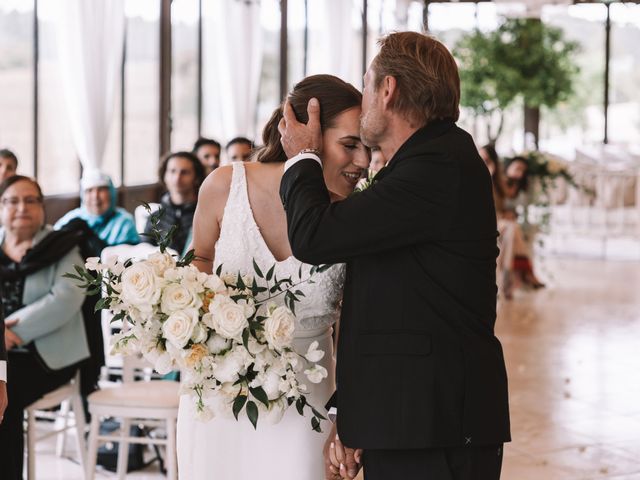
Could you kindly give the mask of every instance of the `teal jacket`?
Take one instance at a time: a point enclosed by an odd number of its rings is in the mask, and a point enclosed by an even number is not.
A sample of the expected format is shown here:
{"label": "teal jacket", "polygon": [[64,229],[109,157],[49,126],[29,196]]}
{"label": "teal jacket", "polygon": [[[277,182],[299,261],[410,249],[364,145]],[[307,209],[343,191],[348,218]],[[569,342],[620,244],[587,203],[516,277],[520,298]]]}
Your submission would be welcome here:
{"label": "teal jacket", "polygon": [[[4,320],[19,319],[19,323],[11,329],[27,344],[33,341],[38,352],[48,367],[55,370],[71,365],[89,357],[89,351],[81,309],[85,296],[83,291],[70,280],[62,277],[64,273],[73,272],[73,265],[84,265],[77,246],[57,262],[26,277],[23,296],[24,307],[10,315]],[[46,226],[35,235],[34,244],[38,242],[52,230],[50,226]],[[5,231],[0,227],[0,244],[4,243]]]}

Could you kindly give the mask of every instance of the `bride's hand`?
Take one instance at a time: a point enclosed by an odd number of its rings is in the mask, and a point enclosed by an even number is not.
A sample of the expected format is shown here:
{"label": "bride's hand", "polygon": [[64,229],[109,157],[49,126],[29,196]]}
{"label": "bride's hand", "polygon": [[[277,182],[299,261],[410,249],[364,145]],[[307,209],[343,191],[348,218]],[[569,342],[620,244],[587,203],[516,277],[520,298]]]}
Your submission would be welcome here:
{"label": "bride's hand", "polygon": [[341,442],[337,433],[335,423],[325,444],[324,452],[325,462],[325,476],[326,480],[346,479],[352,479],[356,477],[361,467],[362,449],[355,449],[347,447]]}

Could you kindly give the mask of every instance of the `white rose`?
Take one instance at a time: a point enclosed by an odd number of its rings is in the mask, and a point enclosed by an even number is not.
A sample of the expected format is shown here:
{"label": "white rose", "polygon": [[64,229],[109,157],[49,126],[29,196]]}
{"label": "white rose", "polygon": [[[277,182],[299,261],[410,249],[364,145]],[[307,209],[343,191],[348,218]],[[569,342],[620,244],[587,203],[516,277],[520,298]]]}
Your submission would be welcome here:
{"label": "white rose", "polygon": [[202,323],[211,329],[215,329],[215,325],[213,317],[213,313],[207,312],[202,317]]}
{"label": "white rose", "polygon": [[187,344],[193,333],[193,331],[198,322],[198,311],[189,308],[188,310],[178,311],[169,316],[163,325],[162,330],[166,339],[177,348],[183,348]]}
{"label": "white rose", "polygon": [[170,284],[163,289],[161,303],[162,312],[168,315],[176,311],[187,309],[199,309],[202,305],[202,301],[195,291],[181,284]]}
{"label": "white rose", "polygon": [[304,355],[306,359],[310,362],[316,363],[321,360],[325,356],[325,352],[317,349],[319,344],[318,341],[313,341],[309,347],[306,354]]}
{"label": "white rose", "polygon": [[279,350],[289,346],[293,338],[295,327],[295,318],[289,309],[283,306],[281,306],[272,310],[269,315],[264,324],[264,334],[267,341],[271,347]]}
{"label": "white rose", "polygon": [[162,375],[165,375],[172,371],[174,366],[174,362],[168,352],[165,351],[159,355],[153,364],[156,372]]}
{"label": "white rose", "polygon": [[208,275],[206,280],[204,282],[204,287],[209,290],[215,293],[224,293],[227,291],[227,287],[221,278],[216,275]]}
{"label": "white rose", "polygon": [[245,307],[236,303],[228,297],[221,295],[217,295],[211,303],[209,309],[213,316],[214,329],[216,333],[226,338],[240,340],[244,329],[248,327],[248,322],[245,313]]}
{"label": "white rose", "polygon": [[120,275],[124,270],[124,265],[118,261],[118,255],[112,255],[107,258],[105,263],[102,269],[108,269],[112,274],[116,275]]}
{"label": "white rose", "polygon": [[248,342],[248,348],[249,352],[253,355],[256,355],[260,353],[267,348],[267,345],[259,343],[253,336],[250,336]]}
{"label": "white rose", "polygon": [[223,383],[234,382],[238,379],[238,375],[246,373],[245,362],[245,355],[238,347],[217,359],[217,363],[214,369],[214,374],[217,380]]}
{"label": "white rose", "polygon": [[216,355],[225,350],[229,348],[229,340],[224,338],[216,334],[212,334],[206,343],[206,344],[209,349],[212,353]]}
{"label": "white rose", "polygon": [[180,268],[179,270],[181,278],[181,284],[187,288],[195,291],[199,293],[204,292],[204,285],[203,285],[205,277],[201,275],[201,272],[194,266],[191,265]]}
{"label": "white rose", "polygon": [[312,383],[317,384],[321,382],[325,378],[328,376],[328,371],[323,367],[319,365],[314,365],[314,367],[310,369],[304,371],[304,373],[307,377]]}
{"label": "white rose", "polygon": [[125,302],[130,304],[136,307],[142,311],[150,311],[152,307],[158,300],[161,292],[159,283],[152,268],[143,262],[137,262],[125,269],[121,277],[122,288],[121,299]]}
{"label": "white rose", "polygon": [[200,343],[204,342],[207,338],[208,333],[206,327],[199,323],[197,323],[194,328],[192,333],[191,340],[195,343]]}
{"label": "white rose", "polygon": [[163,276],[166,270],[170,268],[175,268],[175,261],[171,255],[167,253],[156,252],[147,257],[146,263],[150,265],[158,276]]}
{"label": "white rose", "polygon": [[279,387],[281,377],[275,369],[269,369],[261,375],[259,375],[261,383],[260,384],[270,400],[273,400],[279,397],[281,393]]}
{"label": "white rose", "polygon": [[93,271],[99,271],[105,268],[101,265],[99,257],[88,257],[84,267],[88,270]]}
{"label": "white rose", "polygon": [[273,425],[279,423],[282,419],[287,407],[286,403],[281,399],[280,400],[271,402],[268,408],[260,402],[257,403],[259,412],[259,421],[258,419],[260,425]]}

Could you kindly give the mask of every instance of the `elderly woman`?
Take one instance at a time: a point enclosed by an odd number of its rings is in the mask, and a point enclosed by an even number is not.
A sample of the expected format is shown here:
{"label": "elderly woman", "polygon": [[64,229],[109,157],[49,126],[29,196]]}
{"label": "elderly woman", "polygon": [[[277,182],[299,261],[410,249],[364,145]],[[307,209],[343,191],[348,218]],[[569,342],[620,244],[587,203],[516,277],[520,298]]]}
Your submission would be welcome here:
{"label": "elderly woman", "polygon": [[[138,244],[140,239],[136,229],[133,216],[124,209],[117,206],[117,198],[116,191],[110,178],[105,174],[94,170],[90,170],[84,174],[81,180],[81,206],[65,214],[53,227],[57,230],[78,219],[84,220],[89,227],[103,243],[102,247],[123,244]],[[93,256],[99,256],[99,249],[94,249]]]}
{"label": "elderly woman", "polygon": [[73,270],[73,266],[83,263],[77,247],[77,236],[68,231],[56,232],[44,223],[43,194],[37,182],[25,176],[13,176],[0,184],[0,217],[2,225],[0,229],[0,281],[5,317],[5,346],[8,351],[7,384],[9,403],[0,428],[0,462],[3,480],[22,479],[23,457],[23,409],[45,394],[68,382],[78,369],[81,362],[90,356],[81,310],[84,299],[83,292],[62,275]]}

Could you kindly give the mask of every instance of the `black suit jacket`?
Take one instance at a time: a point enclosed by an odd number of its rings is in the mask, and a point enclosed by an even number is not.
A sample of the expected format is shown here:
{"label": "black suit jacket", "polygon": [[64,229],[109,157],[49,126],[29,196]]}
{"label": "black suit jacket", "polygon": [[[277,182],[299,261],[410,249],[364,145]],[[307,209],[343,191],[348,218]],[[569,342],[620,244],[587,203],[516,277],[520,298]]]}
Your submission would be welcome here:
{"label": "black suit jacket", "polygon": [[0,361],[7,361],[7,352],[5,346],[5,329],[4,314],[2,302],[0,299]]}
{"label": "black suit jacket", "polygon": [[495,336],[497,231],[490,176],[470,136],[451,122],[435,122],[412,135],[377,176],[374,186],[331,205],[320,166],[312,159],[300,160],[283,175],[280,192],[287,214],[289,238],[294,255],[301,261],[314,264],[346,262],[347,266],[338,350],[337,377],[338,430],[342,440],[349,446],[372,449],[396,449],[498,444],[510,439],[506,372],[501,345]]}

